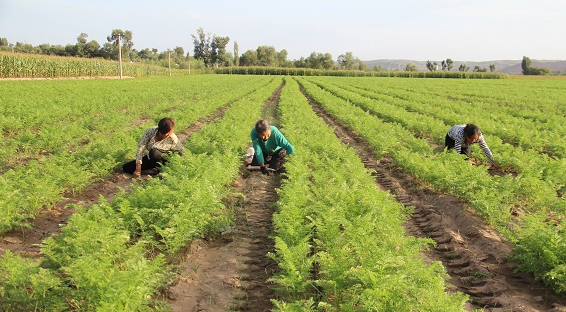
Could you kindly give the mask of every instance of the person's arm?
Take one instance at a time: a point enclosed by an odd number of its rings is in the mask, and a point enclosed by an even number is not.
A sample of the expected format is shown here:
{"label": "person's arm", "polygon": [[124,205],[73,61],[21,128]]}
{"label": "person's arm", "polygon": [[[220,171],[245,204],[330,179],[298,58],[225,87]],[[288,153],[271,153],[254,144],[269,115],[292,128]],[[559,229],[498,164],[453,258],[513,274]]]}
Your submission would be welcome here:
{"label": "person's arm", "polygon": [[254,128],[250,134],[251,139],[252,141],[252,145],[254,149],[255,156],[260,166],[264,166],[264,157],[262,148],[259,141],[260,140],[257,136],[257,135]]}
{"label": "person's arm", "polygon": [[139,177],[141,174],[141,169],[142,163],[143,153],[146,148],[146,146],[154,135],[152,128],[147,128],[138,145],[138,147],[136,153],[136,168],[134,173],[134,177]]}
{"label": "person's arm", "polygon": [[[458,154],[462,154],[461,151],[463,143],[463,136],[462,138],[458,136],[454,139],[455,143],[454,148]],[[470,156],[467,152],[465,155],[469,158]]]}
{"label": "person's arm", "polygon": [[183,145],[176,135],[173,132],[170,136],[174,144],[173,148],[171,149],[177,151],[181,156],[184,155],[185,150]]}
{"label": "person's arm", "polygon": [[276,137],[276,144],[282,148],[286,150],[287,154],[291,154],[294,152],[294,148],[292,145],[278,129],[275,133]]}
{"label": "person's arm", "polygon": [[483,136],[484,135],[480,133],[479,137],[478,142],[483,151],[484,154],[488,159],[490,161],[492,165],[495,165],[495,160],[494,162],[493,156]]}

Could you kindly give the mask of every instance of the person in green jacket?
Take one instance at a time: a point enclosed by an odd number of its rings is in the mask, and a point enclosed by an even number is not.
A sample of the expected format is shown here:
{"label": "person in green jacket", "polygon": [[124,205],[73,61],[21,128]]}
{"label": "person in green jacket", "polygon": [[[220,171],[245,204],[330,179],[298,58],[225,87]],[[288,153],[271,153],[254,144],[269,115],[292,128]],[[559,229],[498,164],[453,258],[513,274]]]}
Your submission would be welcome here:
{"label": "person in green jacket", "polygon": [[253,158],[251,162],[251,166],[260,166],[260,169],[263,174],[267,174],[268,170],[267,169],[266,163],[268,163],[270,169],[279,170],[281,168],[285,155],[294,153],[294,148],[279,130],[276,126],[270,126],[266,120],[260,119],[256,123],[250,134],[254,152]]}

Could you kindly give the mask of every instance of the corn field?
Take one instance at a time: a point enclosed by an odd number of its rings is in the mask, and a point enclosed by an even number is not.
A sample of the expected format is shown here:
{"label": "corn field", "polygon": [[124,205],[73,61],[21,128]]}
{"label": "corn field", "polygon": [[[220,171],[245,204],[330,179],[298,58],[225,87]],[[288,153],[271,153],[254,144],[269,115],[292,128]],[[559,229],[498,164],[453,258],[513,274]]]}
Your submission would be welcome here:
{"label": "corn field", "polygon": [[[91,59],[36,55],[31,55],[7,53],[2,52],[0,55],[0,78],[56,78],[79,77],[119,76],[119,67],[118,62],[99,59]],[[123,75],[135,77],[156,76],[162,76],[169,75],[168,69],[160,66],[144,64],[123,63]],[[178,69],[172,72],[178,74]]]}
{"label": "corn field", "polygon": [[388,71],[369,71],[347,70],[324,70],[305,68],[280,68],[258,67],[227,67],[214,70],[216,74],[260,75],[278,75],[301,76],[328,76],[351,77],[392,77],[415,78],[453,78],[476,79],[501,79],[508,78],[508,74],[496,73],[474,72],[450,72],[444,71],[426,72]]}

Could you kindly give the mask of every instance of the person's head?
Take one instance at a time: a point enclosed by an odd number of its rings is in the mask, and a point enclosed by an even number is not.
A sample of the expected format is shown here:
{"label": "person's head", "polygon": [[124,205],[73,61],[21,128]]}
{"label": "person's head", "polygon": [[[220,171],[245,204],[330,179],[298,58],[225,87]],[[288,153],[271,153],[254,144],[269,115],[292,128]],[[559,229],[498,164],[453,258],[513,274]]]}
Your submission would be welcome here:
{"label": "person's head", "polygon": [[464,138],[466,145],[469,145],[478,141],[479,140],[480,130],[476,125],[472,124],[467,124],[464,129]]}
{"label": "person's head", "polygon": [[264,141],[267,141],[271,135],[271,129],[269,124],[268,121],[264,120],[265,119],[261,119],[256,122],[255,127],[256,132],[258,137]]}
{"label": "person's head", "polygon": [[173,132],[175,125],[173,119],[167,117],[162,119],[158,122],[158,132],[164,137],[169,137]]}

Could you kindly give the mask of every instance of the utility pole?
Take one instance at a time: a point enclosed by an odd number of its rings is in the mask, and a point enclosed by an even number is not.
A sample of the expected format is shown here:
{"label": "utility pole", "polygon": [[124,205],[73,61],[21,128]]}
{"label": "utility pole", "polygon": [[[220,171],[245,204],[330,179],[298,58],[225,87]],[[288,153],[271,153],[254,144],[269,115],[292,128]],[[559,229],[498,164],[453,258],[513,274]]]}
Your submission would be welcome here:
{"label": "utility pole", "polygon": [[121,34],[118,34],[118,43],[119,61],[119,67],[120,79],[122,79],[123,75],[122,66],[121,49]]}
{"label": "utility pole", "polygon": [[171,78],[171,53],[169,50],[168,57],[168,61],[169,75]]}
{"label": "utility pole", "polygon": [[188,65],[188,73],[190,76],[190,70],[191,72],[190,65],[190,52],[187,53]]}

